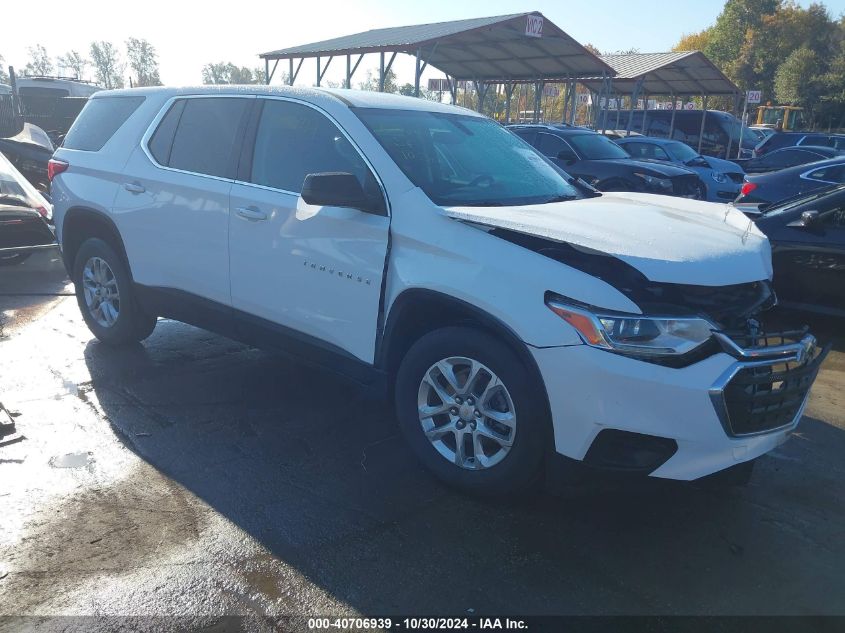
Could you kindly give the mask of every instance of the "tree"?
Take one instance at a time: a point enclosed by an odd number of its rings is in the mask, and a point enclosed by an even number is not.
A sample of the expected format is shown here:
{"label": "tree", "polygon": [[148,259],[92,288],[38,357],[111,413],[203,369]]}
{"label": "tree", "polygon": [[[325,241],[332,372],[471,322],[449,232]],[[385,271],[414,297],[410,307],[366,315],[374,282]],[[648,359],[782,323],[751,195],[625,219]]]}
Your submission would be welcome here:
{"label": "tree", "polygon": [[[366,80],[358,84],[358,88],[362,90],[378,91],[379,87],[379,74],[371,69],[367,71]],[[399,92],[400,89],[396,82],[396,75],[392,68],[386,72],[385,79],[384,92],[395,93]]]}
{"label": "tree", "polygon": [[156,49],[145,39],[139,39],[131,37],[126,42],[129,65],[134,74],[136,86],[156,86],[161,85]]}
{"label": "tree", "polygon": [[125,65],[121,60],[117,50],[111,42],[103,41],[95,42],[90,45],[90,52],[92,63],[95,69],[97,82],[105,89],[122,88],[124,85],[124,81],[123,74],[125,70]]}
{"label": "tree", "polygon": [[4,83],[8,84],[9,80],[9,77],[6,71],[5,65],[5,61],[4,57],[0,54],[0,83]]}
{"label": "tree", "polygon": [[239,67],[230,62],[208,63],[202,70],[202,80],[204,84],[264,84],[266,76],[264,70],[259,68],[252,69],[245,67]]}
{"label": "tree", "polygon": [[818,101],[821,83],[819,69],[819,62],[815,52],[806,47],[802,47],[792,52],[778,68],[775,75],[774,82],[775,94],[778,102],[782,104],[799,105],[810,107]]}
{"label": "tree", "polygon": [[691,51],[704,51],[709,45],[711,34],[711,29],[705,29],[697,33],[683,34],[680,40],[672,49],[674,52]]}
{"label": "tree", "polygon": [[50,57],[45,48],[38,43],[35,47],[28,48],[31,59],[25,66],[25,72],[27,75],[48,76],[52,74],[54,70],[54,66]]}
{"label": "tree", "polygon": [[717,18],[715,24],[711,27],[705,52],[709,58],[722,68],[729,68],[734,61],[738,58],[749,29],[759,27],[764,16],[773,14],[782,4],[782,0],[727,0],[723,9]]}
{"label": "tree", "polygon": [[58,66],[61,73],[63,68],[67,70],[77,79],[83,79],[84,77],[86,67],[90,65],[90,62],[75,50],[70,50],[65,55],[58,57]]}

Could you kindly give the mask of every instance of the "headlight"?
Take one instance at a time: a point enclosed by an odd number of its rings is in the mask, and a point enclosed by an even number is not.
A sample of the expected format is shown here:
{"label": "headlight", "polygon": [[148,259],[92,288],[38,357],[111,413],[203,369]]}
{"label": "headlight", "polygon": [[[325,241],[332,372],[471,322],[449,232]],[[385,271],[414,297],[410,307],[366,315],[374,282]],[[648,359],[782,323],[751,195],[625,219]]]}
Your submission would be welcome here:
{"label": "headlight", "polygon": [[642,173],[634,173],[634,175],[644,180],[646,184],[652,188],[656,188],[670,190],[673,188],[672,181],[669,179],[661,178]]}
{"label": "headlight", "polygon": [[723,183],[727,181],[727,176],[726,178],[725,174],[714,171],[711,174],[712,179],[718,183]]}
{"label": "headlight", "polygon": [[682,355],[693,350],[711,338],[712,332],[716,327],[705,319],[694,317],[653,317],[637,315],[602,314],[594,313],[583,308],[576,308],[551,298],[546,303],[549,308],[578,331],[585,343],[597,347],[633,356],[667,356]]}

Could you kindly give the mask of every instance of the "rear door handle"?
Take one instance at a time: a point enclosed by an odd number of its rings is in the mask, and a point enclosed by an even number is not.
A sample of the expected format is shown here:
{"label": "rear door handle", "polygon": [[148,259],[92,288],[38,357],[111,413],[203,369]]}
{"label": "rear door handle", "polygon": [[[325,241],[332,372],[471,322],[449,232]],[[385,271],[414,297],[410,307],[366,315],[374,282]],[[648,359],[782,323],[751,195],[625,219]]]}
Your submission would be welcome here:
{"label": "rear door handle", "polygon": [[138,183],[124,183],[124,189],[129,192],[134,194],[138,194],[143,193],[146,191],[144,186]]}
{"label": "rear door handle", "polygon": [[265,220],[267,219],[267,214],[254,207],[239,207],[234,210],[238,216],[253,222]]}

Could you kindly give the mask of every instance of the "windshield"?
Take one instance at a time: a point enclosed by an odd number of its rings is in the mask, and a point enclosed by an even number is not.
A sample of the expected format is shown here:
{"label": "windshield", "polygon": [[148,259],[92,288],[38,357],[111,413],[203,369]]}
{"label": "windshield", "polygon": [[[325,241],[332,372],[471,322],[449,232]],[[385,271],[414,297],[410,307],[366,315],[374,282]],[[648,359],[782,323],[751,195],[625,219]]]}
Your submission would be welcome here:
{"label": "windshield", "polygon": [[[49,213],[51,206],[46,200],[20,173],[2,153],[0,153],[0,196],[2,204],[14,204],[20,207],[20,201],[25,202],[26,206],[35,209],[43,209]],[[12,202],[12,198],[18,201]]]}
{"label": "windshield", "polygon": [[568,136],[565,138],[570,144],[574,146],[579,155],[586,160],[617,159],[629,159],[630,157],[623,149],[611,140],[604,136],[597,134],[588,133],[576,135]]}
{"label": "windshield", "polygon": [[524,141],[489,119],[468,115],[392,109],[357,108],[353,110],[412,183],[422,189],[434,203],[443,206],[502,206],[540,203],[581,197],[575,187],[569,184],[569,177],[540,155]]}
{"label": "windshield", "polygon": [[738,119],[731,117],[722,118],[723,128],[730,133],[733,145],[738,143],[740,138],[740,131],[742,135],[743,146],[748,147],[753,147],[760,139],[759,135],[747,126],[742,124]]}
{"label": "windshield", "polygon": [[674,159],[685,163],[701,156],[687,144],[679,142],[672,142],[664,145],[664,147]]}

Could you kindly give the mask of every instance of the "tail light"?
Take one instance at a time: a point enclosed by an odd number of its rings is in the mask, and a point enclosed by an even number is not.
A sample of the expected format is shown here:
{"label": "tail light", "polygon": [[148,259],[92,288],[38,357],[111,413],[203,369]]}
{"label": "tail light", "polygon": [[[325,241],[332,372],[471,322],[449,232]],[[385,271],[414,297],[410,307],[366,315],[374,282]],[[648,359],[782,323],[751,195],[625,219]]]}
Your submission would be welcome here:
{"label": "tail light", "polygon": [[69,163],[60,160],[54,159],[50,159],[48,162],[48,179],[51,183],[55,176],[64,172],[69,168]]}
{"label": "tail light", "polygon": [[740,196],[747,196],[759,186],[755,183],[751,182],[745,182],[742,186]]}

